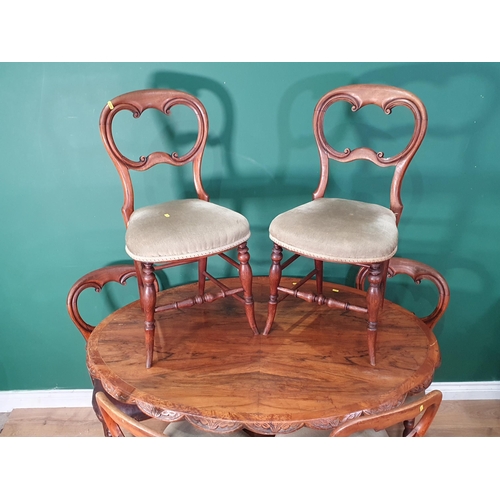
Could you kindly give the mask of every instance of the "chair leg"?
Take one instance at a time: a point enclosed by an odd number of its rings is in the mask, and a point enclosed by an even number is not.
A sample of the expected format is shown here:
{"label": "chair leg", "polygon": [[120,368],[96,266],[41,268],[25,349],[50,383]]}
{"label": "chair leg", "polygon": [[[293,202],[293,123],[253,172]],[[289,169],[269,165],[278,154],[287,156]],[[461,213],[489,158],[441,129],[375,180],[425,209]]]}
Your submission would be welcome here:
{"label": "chair leg", "polygon": [[198,261],[198,295],[202,297],[205,292],[205,288],[206,280],[205,275],[207,268],[207,258],[203,258]]}
{"label": "chair leg", "polygon": [[324,265],[323,261],[319,260],[315,260],[316,280],[316,292],[319,296],[323,295],[323,271]]}
{"label": "chair leg", "polygon": [[141,307],[142,307],[142,298],[144,291],[144,285],[142,275],[142,262],[134,261],[134,265],[136,272],[137,282],[138,288]]}
{"label": "chair leg", "polygon": [[268,335],[273,325],[277,309],[278,289],[281,280],[282,274],[281,261],[283,257],[283,249],[279,245],[275,244],[274,245],[271,257],[272,261],[269,275],[270,287],[270,294],[268,306],[268,315],[263,335]]}
{"label": "chair leg", "polygon": [[256,323],[252,290],[252,271],[249,263],[250,257],[248,250],[247,243],[242,243],[238,247],[239,275],[243,290],[246,317],[254,334],[258,335],[259,331]]}
{"label": "chair leg", "polygon": [[380,310],[383,310],[383,307],[385,299],[386,283],[387,283],[389,267],[390,260],[386,260],[388,261],[383,262],[381,271],[382,273],[381,288],[382,298],[380,306]]}
{"label": "chair leg", "polygon": [[368,340],[368,345],[370,364],[375,367],[375,356],[377,329],[379,314],[383,306],[385,285],[388,261],[380,263],[374,263],[370,265],[368,276],[369,286],[367,292],[368,326],[367,332]]}
{"label": "chair leg", "polygon": [[145,318],[144,326],[145,330],[146,358],[146,368],[152,367],[154,346],[155,325],[155,321],[154,317],[156,304],[156,289],[155,285],[156,281],[154,271],[154,265],[151,263],[144,263],[142,266],[143,293],[141,295],[141,306],[144,312]]}
{"label": "chair leg", "polygon": [[415,425],[415,419],[409,419],[411,420],[406,420],[403,422],[404,428],[403,432],[402,437],[405,437],[414,429]]}

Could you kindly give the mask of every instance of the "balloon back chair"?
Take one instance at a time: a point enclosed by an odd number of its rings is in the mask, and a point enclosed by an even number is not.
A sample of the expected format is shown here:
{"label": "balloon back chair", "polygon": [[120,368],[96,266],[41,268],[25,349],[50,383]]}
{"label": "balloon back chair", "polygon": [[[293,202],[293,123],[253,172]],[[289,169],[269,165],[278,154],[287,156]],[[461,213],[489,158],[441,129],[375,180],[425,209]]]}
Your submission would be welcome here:
{"label": "balloon back chair", "polygon": [[338,426],[330,435],[332,437],[346,437],[358,432],[372,429],[376,431],[380,431],[407,420],[412,420],[418,418],[418,423],[407,433],[402,436],[407,437],[423,437],[427,432],[440,406],[442,399],[442,392],[435,390],[418,399],[390,410],[387,410],[378,414],[367,415],[349,420]]}
{"label": "balloon back chair", "polygon": [[[79,306],[79,299],[82,293],[86,290],[92,288],[97,292],[101,292],[107,284],[115,282],[125,286],[131,277],[136,277],[136,268],[132,265],[111,265],[93,271],[88,273],[76,281],[69,291],[67,298],[67,309],[71,319],[82,335],[86,343],[94,331],[95,327],[82,318]],[[152,418],[143,412],[137,405],[121,402],[109,394],[101,381],[91,374],[93,387],[92,398],[92,406],[97,417],[103,427],[104,435],[108,437],[112,436],[110,429],[109,429],[97,402],[96,395],[100,392],[105,392],[108,398],[115,407],[120,411],[136,421],[143,421]]]}
{"label": "balloon back chair", "polygon": [[[122,212],[126,227],[126,252],[133,260],[136,267],[140,301],[145,317],[146,368],[150,368],[153,362],[155,323],[155,314],[167,310],[185,308],[227,297],[233,297],[243,304],[250,328],[255,334],[259,333],[256,325],[252,292],[252,275],[247,244],[250,234],[249,223],[243,215],[209,201],[209,196],[203,187],[201,175],[202,158],[207,139],[209,126],[207,113],[203,105],[196,97],[182,91],[162,89],[150,89],[130,92],[116,97],[105,106],[100,116],[100,133],[106,149],[119,173],[124,191],[124,201]],[[190,151],[181,156],[175,152],[154,152],[135,161],[123,155],[116,145],[113,135],[113,120],[120,111],[129,111],[138,119],[146,109],[155,109],[168,116],[174,106],[185,106],[193,111],[197,119],[198,131],[196,140]],[[168,164],[177,167],[192,163],[194,182],[197,198],[175,200],[136,209],[134,205],[134,193],[130,171],[145,171],[160,163]],[[170,304],[157,306],[157,288],[155,271],[194,262],[198,262],[198,292],[196,296]],[[241,287],[230,289],[207,272],[207,258],[217,255],[239,270]],[[205,284],[208,279],[217,286],[219,291],[215,293],[205,293]],[[225,253],[236,248],[238,262]]]}
{"label": "balloon back chair", "polygon": [[[401,186],[405,172],[421,144],[427,130],[427,114],[423,103],[413,94],[405,90],[384,85],[358,84],[341,87],[329,92],[320,99],[316,106],[313,117],[313,127],[320,158],[320,179],[311,201],[280,214],[273,219],[269,227],[269,235],[274,244],[270,274],[270,294],[267,320],[263,334],[269,334],[275,318],[278,303],[289,295],[317,304],[366,314],[368,319],[367,333],[369,362],[375,367],[375,351],[378,319],[383,303],[389,261],[396,252],[398,244],[398,228],[403,208],[401,197]],[[391,157],[366,147],[337,151],[327,141],[324,131],[325,112],[338,101],[347,101],[355,112],[367,105],[377,105],[388,115],[395,106],[404,106],[410,110],[414,118],[414,128],[412,137],[403,151]],[[394,167],[388,208],[381,205],[348,199],[330,198],[325,197],[329,174],[330,159],[341,163],[366,160],[380,167]],[[366,297],[366,306],[355,306],[323,295],[323,262],[347,263],[366,268],[366,276],[369,284]],[[282,271],[300,256],[314,260],[314,269],[291,288],[280,286]],[[316,293],[302,292],[300,287],[315,276]],[[283,248],[294,254],[283,263]]]}

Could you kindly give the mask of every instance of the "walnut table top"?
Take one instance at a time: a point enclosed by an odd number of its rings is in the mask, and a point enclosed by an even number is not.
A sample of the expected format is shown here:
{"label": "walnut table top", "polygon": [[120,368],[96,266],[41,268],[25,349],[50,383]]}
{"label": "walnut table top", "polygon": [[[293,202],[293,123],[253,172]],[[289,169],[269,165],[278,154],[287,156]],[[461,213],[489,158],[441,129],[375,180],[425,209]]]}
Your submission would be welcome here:
{"label": "walnut table top", "polygon": [[[440,360],[439,348],[433,332],[412,313],[386,300],[379,326],[377,345],[377,364],[374,368],[369,363],[366,336],[366,319],[359,314],[326,308],[289,297],[280,303],[273,329],[268,336],[256,335],[250,330],[242,305],[230,298],[184,310],[169,311],[157,314],[157,321],[153,367],[146,369],[142,310],[136,301],[113,313],[96,327],[89,339],[87,349],[87,365],[92,376],[100,379],[109,394],[122,401],[136,404],[148,415],[166,421],[187,420],[198,427],[213,432],[229,432],[243,428],[261,434],[290,433],[304,426],[316,429],[332,429],[346,419],[396,406],[402,403],[408,395],[420,392],[429,386]],[[258,277],[253,279],[257,321],[260,327],[265,324],[269,289],[267,277]],[[363,306],[364,291],[325,282],[325,289],[340,299]],[[195,294],[196,283],[160,292],[158,302],[176,300]]]}

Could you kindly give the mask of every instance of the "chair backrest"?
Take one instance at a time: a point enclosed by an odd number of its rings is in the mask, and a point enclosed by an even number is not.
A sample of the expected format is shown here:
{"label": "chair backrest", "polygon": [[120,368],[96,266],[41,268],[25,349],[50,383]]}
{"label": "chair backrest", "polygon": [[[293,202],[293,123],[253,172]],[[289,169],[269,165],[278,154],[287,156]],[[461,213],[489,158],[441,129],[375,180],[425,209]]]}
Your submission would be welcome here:
{"label": "chair backrest", "polygon": [[166,437],[125,414],[115,406],[103,392],[98,392],[96,395],[96,400],[105,423],[113,437],[125,437],[123,430],[127,431],[135,437]]}
{"label": "chair backrest", "polygon": [[96,292],[100,292],[107,283],[116,282],[125,285],[129,278],[136,275],[136,270],[134,266],[130,265],[111,265],[88,273],[79,279],[71,288],[67,297],[67,309],[70,317],[86,341],[88,340],[95,327],[86,322],[81,316],[78,305],[78,300],[82,292],[89,288],[94,288]]}
{"label": "chair backrest", "polygon": [[[398,224],[403,208],[400,194],[402,181],[408,166],[421,144],[427,129],[427,113],[425,107],[418,97],[408,91],[391,86],[372,84],[355,84],[334,89],[323,96],[316,105],[313,118],[313,128],[320,156],[321,169],[319,185],[313,195],[313,200],[324,196],[328,182],[329,164],[330,159],[342,162],[349,162],[357,160],[367,160],[381,167],[395,166],[390,195],[390,207],[396,216],[396,220]],[[386,158],[383,152],[375,152],[372,148],[362,147],[351,150],[346,148],[343,152],[336,151],[328,142],[324,133],[324,121],[325,113],[331,105],[340,101],[345,101],[351,104],[353,113],[363,107],[370,104],[379,106],[386,114],[390,114],[393,108],[397,106],[404,106],[410,109],[413,114],[415,121],[413,134],[406,148],[398,154]]]}
{"label": "chair backrest", "polygon": [[442,392],[435,390],[419,399],[407,404],[380,413],[359,417],[345,422],[333,430],[330,436],[335,437],[346,437],[356,432],[371,429],[378,431],[382,430],[407,420],[415,419],[418,415],[422,415],[418,422],[406,437],[421,437],[425,435],[435,416],[438,410],[442,400]]}
{"label": "chair backrest", "polygon": [[[202,103],[195,97],[185,92],[166,89],[148,89],[130,92],[119,96],[109,101],[102,111],[100,119],[100,134],[106,149],[118,171],[121,179],[124,191],[124,203],[122,211],[126,226],[134,209],[134,192],[129,170],[144,171],[160,163],[164,163],[176,166],[182,166],[188,163],[193,163],[194,184],[198,198],[208,201],[209,197],[203,187],[201,177],[201,163],[208,135],[208,115]],[[120,152],[114,140],[112,127],[114,118],[121,111],[126,110],[132,113],[135,118],[139,118],[146,109],[156,109],[168,116],[173,107],[179,105],[187,106],[195,113],[198,125],[198,133],[196,141],[190,151],[181,157],[175,152],[153,152],[146,156],[141,156],[138,161],[131,160]]]}

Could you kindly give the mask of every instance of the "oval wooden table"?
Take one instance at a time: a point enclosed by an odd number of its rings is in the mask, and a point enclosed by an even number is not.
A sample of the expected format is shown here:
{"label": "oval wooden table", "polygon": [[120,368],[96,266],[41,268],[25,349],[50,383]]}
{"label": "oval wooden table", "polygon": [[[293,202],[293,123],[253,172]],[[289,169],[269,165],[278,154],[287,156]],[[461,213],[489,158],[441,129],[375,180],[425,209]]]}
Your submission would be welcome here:
{"label": "oval wooden table", "polygon": [[[250,330],[242,305],[234,299],[226,298],[210,304],[158,314],[153,366],[146,370],[143,317],[139,302],[132,303],[110,315],[95,328],[87,343],[87,364],[91,376],[100,379],[107,392],[120,401],[137,404],[141,410],[152,417],[169,422],[185,419],[203,430],[225,433],[243,428],[262,435],[294,432],[304,426],[328,431],[348,419],[394,407],[403,403],[408,395],[419,393],[429,386],[440,360],[439,346],[432,331],[412,313],[389,301],[385,302],[377,340],[377,364],[374,368],[369,363],[366,336],[366,319],[361,315],[309,304],[289,297],[280,303],[273,329],[268,336],[256,335]],[[254,295],[257,321],[261,329],[265,323],[269,290],[267,277],[254,278]],[[363,306],[364,291],[325,282],[326,287],[340,299]],[[195,293],[196,283],[161,292],[157,301],[178,300]],[[231,287],[233,278],[224,281]]]}

